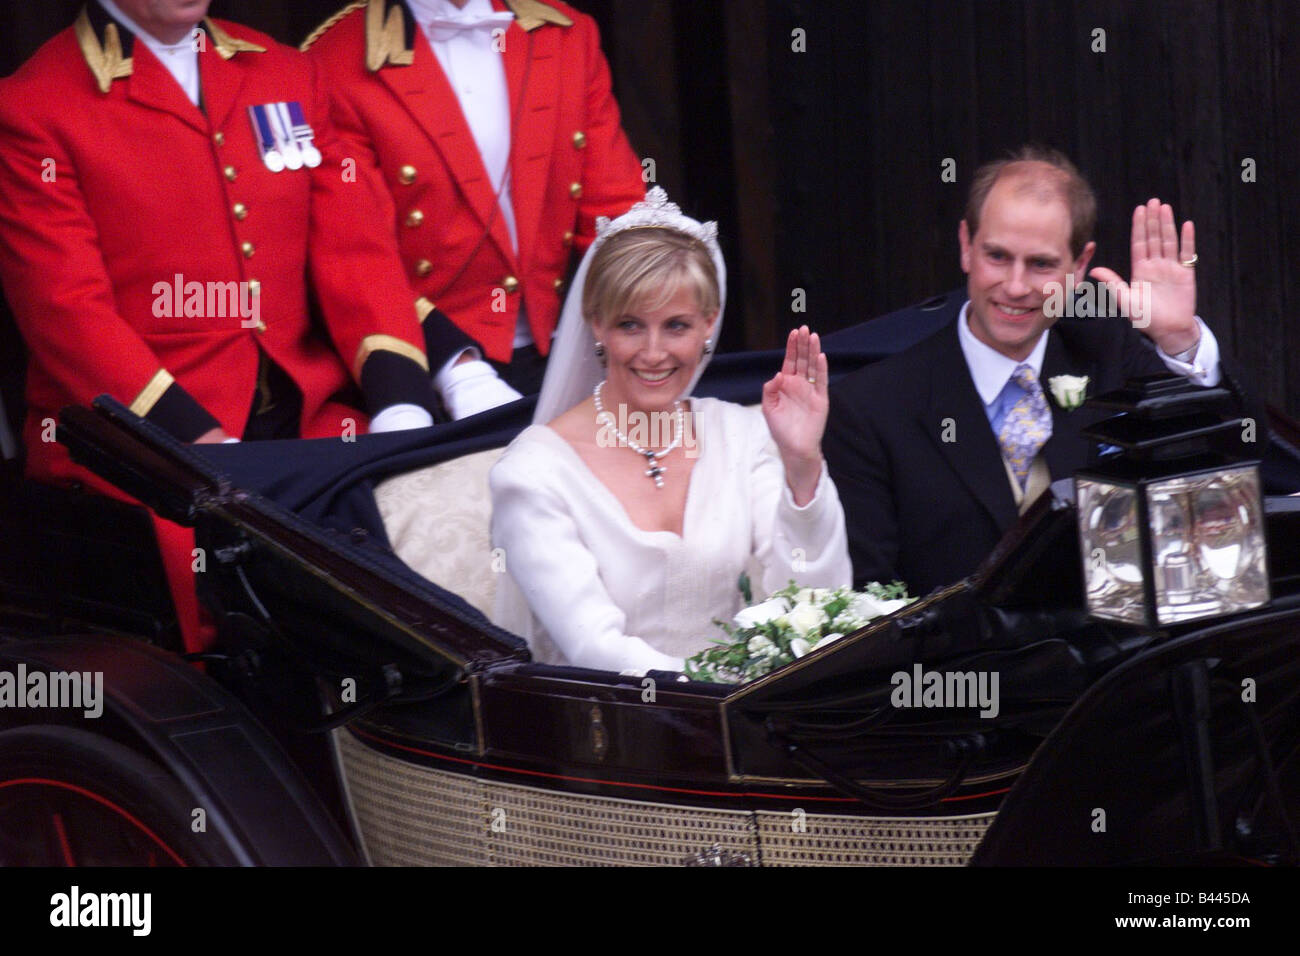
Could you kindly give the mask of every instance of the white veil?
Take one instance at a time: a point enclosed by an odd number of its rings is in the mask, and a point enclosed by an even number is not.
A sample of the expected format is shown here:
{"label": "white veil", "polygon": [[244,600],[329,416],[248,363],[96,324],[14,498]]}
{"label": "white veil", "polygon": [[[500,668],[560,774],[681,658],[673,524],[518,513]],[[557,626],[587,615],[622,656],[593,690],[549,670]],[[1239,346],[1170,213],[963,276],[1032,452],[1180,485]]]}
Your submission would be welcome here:
{"label": "white veil", "polygon": [[[726,280],[725,264],[718,244],[716,222],[701,223],[684,215],[658,185],[647,192],[645,200],[634,205],[629,212],[611,221],[604,216],[596,219],[596,238],[585,254],[570,286],[551,348],[544,380],[533,418],[533,424],[546,424],[588,397],[606,374],[594,351],[595,339],[589,324],[583,319],[581,301],[590,263],[604,240],[613,234],[630,228],[659,227],[680,231],[704,243],[716,268],[719,291],[719,311],[712,333],[715,343],[720,333],[725,302]],[[526,598],[512,576],[507,571],[498,578],[492,618],[496,624],[527,639],[535,660],[553,662],[559,653],[538,627]],[[712,355],[704,355],[680,399],[690,396]]]}
{"label": "white veil", "polygon": [[[594,352],[595,341],[591,328],[582,316],[582,296],[590,263],[603,241],[611,235],[631,228],[660,227],[681,232],[703,242],[710,253],[717,273],[720,300],[718,316],[712,333],[715,343],[720,335],[726,295],[726,268],[717,239],[716,222],[701,223],[684,215],[676,203],[669,202],[666,191],[656,185],[648,191],[644,201],[636,203],[626,214],[613,220],[602,217],[596,219],[596,238],[585,254],[570,286],[551,348],[543,384],[533,417],[533,424],[544,424],[583,401],[606,374]],[[692,393],[712,356],[707,354],[698,365],[690,382],[678,399],[685,398]]]}

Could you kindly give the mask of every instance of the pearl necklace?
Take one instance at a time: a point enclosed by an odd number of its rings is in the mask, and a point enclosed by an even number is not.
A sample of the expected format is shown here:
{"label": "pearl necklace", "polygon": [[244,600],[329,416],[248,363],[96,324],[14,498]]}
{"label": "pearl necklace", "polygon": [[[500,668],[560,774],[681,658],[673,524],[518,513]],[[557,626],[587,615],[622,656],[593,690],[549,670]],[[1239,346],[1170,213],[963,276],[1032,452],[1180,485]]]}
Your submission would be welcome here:
{"label": "pearl necklace", "polygon": [[660,461],[681,444],[684,432],[684,416],[681,400],[674,401],[675,423],[673,439],[669,445],[658,451],[646,448],[633,441],[619,429],[612,414],[607,413],[603,405],[601,395],[603,380],[594,387],[593,395],[598,421],[605,417],[605,423],[614,433],[620,442],[645,458],[648,466],[644,473],[647,477],[651,478],[658,489],[662,489],[664,485],[662,475],[668,468]]}

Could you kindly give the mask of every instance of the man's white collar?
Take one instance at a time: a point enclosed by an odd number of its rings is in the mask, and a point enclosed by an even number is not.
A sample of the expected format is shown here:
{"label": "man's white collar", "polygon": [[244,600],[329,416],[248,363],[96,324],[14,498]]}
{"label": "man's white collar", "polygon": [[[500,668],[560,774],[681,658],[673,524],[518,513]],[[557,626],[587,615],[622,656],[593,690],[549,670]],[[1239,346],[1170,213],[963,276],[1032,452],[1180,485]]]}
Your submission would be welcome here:
{"label": "man's white collar", "polygon": [[969,299],[962,307],[957,320],[959,343],[978,393],[986,406],[991,404],[1003,390],[1017,366],[1027,364],[1032,367],[1037,377],[1041,379],[1049,329],[1042,333],[1030,354],[1021,362],[1006,356],[976,338],[969,328],[968,313],[971,304]]}

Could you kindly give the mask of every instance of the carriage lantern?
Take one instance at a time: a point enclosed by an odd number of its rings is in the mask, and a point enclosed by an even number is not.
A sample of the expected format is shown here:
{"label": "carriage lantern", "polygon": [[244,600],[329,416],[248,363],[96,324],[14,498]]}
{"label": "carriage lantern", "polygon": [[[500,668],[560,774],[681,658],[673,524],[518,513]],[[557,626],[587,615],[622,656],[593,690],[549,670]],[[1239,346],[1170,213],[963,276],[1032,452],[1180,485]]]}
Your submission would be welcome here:
{"label": "carriage lantern", "polygon": [[1154,628],[1231,614],[1266,605],[1270,596],[1258,460],[1243,460],[1240,443],[1254,428],[1255,422],[1222,412],[1233,396],[1224,388],[1197,388],[1180,377],[1154,376],[1131,380],[1124,389],[1090,400],[1087,406],[1119,412],[1082,432],[1104,447],[1100,463],[1075,473],[1075,490],[1087,605],[1092,617]]}

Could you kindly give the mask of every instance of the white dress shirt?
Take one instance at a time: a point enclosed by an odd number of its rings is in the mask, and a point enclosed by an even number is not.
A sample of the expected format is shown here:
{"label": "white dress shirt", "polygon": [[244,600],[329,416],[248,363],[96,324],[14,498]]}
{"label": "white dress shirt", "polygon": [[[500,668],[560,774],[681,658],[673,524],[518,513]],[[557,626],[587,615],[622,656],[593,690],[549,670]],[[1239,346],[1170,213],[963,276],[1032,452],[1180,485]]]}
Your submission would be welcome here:
{"label": "white dress shirt", "polygon": [[425,35],[455,95],[478,148],[489,182],[499,194],[500,211],[513,245],[517,251],[516,225],[508,180],[511,139],[509,94],[503,60],[493,30],[503,29],[512,17],[505,13],[499,26],[457,29],[439,24],[486,22],[497,16],[489,0],[468,0],[462,10],[448,0],[408,0],[413,14]]}
{"label": "white dress shirt", "polygon": [[[407,0],[412,16],[419,25],[455,95],[477,147],[515,253],[518,249],[517,227],[513,207],[510,180],[511,119],[508,84],[497,38],[513,19],[513,14],[495,11],[490,0],[470,0],[461,8],[447,0]],[[507,385],[483,359],[477,347],[453,355],[432,377],[453,419],[466,417],[521,397],[519,393]],[[534,342],[521,302],[513,344],[516,349]],[[467,352],[475,360],[457,364]]]}
{"label": "white dress shirt", "polygon": [[[499,210],[516,254],[519,248],[510,181],[511,117],[508,85],[498,37],[513,18],[513,14],[496,12],[489,0],[469,0],[461,9],[448,0],[408,0],[410,7],[458,100],[463,115],[476,143],[488,180],[498,197]],[[513,346],[517,349],[534,341],[522,306],[518,318]],[[457,23],[482,25],[457,29]]]}
{"label": "white dress shirt", "polygon": [[[962,307],[958,317],[958,330],[959,342],[973,381],[992,423],[998,412],[995,403],[1010,379],[1015,368],[1021,363],[1002,354],[976,338],[969,328],[968,310],[971,304],[968,300]],[[1219,348],[1214,334],[1199,316],[1195,318],[1202,334],[1190,362],[1181,361],[1167,355],[1157,347],[1156,352],[1171,372],[1185,376],[1197,385],[1208,386],[1217,385],[1221,377]],[[1031,353],[1023,361],[1031,366],[1040,381],[1049,330],[1039,338]]]}
{"label": "white dress shirt", "polygon": [[1023,360],[1019,361],[1004,355],[975,337],[969,326],[968,318],[969,300],[962,307],[958,317],[958,331],[959,343],[977,391],[987,412],[1006,386],[1016,368],[1021,364],[1029,364],[1040,381],[1047,343],[1048,334],[1041,335],[1030,354]]}

